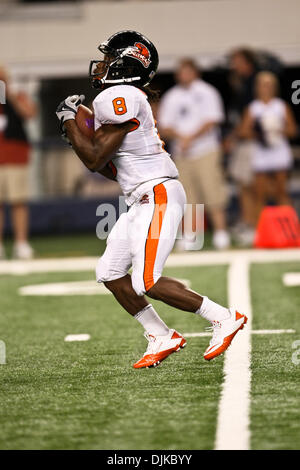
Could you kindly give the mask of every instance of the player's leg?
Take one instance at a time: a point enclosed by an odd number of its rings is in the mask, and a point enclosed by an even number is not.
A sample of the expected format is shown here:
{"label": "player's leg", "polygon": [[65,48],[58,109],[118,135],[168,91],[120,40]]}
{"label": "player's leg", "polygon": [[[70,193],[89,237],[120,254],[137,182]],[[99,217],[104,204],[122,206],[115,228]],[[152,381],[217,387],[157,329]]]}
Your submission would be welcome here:
{"label": "player's leg", "polygon": [[131,278],[128,274],[120,279],[104,282],[105,286],[112,292],[119,304],[133,316],[141,324],[145,331],[144,335],[148,341],[148,347],[142,358],[134,364],[134,368],[155,367],[170,354],[185,346],[186,342],[182,336],[174,330],[168,328],[168,327],[159,316],[151,304],[149,304],[144,296],[138,296],[132,288]]}
{"label": "player's leg", "polygon": [[[164,199],[159,197],[149,227],[143,257],[139,246],[138,254],[133,258],[133,273],[132,277],[133,287],[138,295],[146,294],[153,298],[164,302],[174,307],[199,314],[211,323],[214,329],[213,339],[204,355],[205,359],[211,359],[222,353],[229,345],[233,337],[246,321],[246,317],[226,308],[199,294],[187,288],[179,281],[161,276],[165,262],[173,246],[176,235],[177,227],[183,214],[177,209],[184,205],[184,197],[180,183],[172,181],[153,189],[166,190],[166,205],[160,209],[159,204]],[[156,234],[152,229],[154,224],[159,228],[158,239]],[[142,218],[140,213],[138,219]]]}
{"label": "player's leg", "polygon": [[211,323],[213,331],[213,336],[204,354],[205,360],[211,360],[224,352],[230,345],[232,340],[237,332],[242,329],[247,321],[247,317],[241,314],[234,309],[229,309],[222,306],[213,301],[206,296],[202,296],[195,292],[187,288],[180,282],[174,279],[165,277],[160,277],[154,285],[146,294],[154,299],[162,301],[167,304],[182,310],[192,312],[199,315]]}
{"label": "player's leg", "polygon": [[151,288],[146,293],[146,295],[152,298],[163,302],[171,306],[181,310],[201,315],[202,317],[211,322],[219,322],[227,319],[231,316],[228,309],[216,303],[205,296],[203,296],[188,288],[181,282],[175,279],[163,276],[161,276]]}
{"label": "player's leg", "polygon": [[[157,248],[159,241],[159,237],[166,211],[168,195],[164,184],[158,184],[147,193],[147,203],[143,202],[138,202],[130,209],[129,214],[131,233],[132,272],[132,282],[133,288],[138,296],[143,296],[147,289],[151,287],[155,273],[154,268]],[[172,329],[168,329],[164,334],[156,335],[146,334],[149,344],[146,352],[140,361],[133,366],[137,368],[153,366],[160,362],[173,352],[185,346],[186,342],[184,338],[179,333]],[[174,244],[177,229],[183,214],[183,207],[185,200],[185,195],[181,184],[176,181],[172,181],[177,186],[172,189],[181,192],[182,201],[182,205],[175,210],[173,220],[171,212],[168,216],[172,229],[171,239],[168,234],[168,243]],[[145,312],[137,315],[139,321],[143,318]],[[149,329],[145,328],[146,332],[149,333]],[[145,264],[145,257],[147,260]]]}
{"label": "player's leg", "polygon": [[[154,187],[156,208],[149,207],[149,210],[143,206],[136,208],[136,219],[133,224],[136,232],[141,233],[141,241],[135,241],[134,248],[132,281],[134,290],[141,296],[145,293],[156,300],[160,300],[176,308],[191,312],[197,312],[202,305],[203,297],[197,293],[187,288],[180,282],[171,278],[161,276],[166,261],[173,247],[175,240],[178,226],[181,220],[184,211],[185,197],[184,191],[182,185],[177,181],[169,181]],[[147,235],[145,242],[143,238],[143,225],[146,225]],[[151,216],[150,224],[147,218],[147,211]],[[222,312],[225,310],[228,317],[228,311],[221,306]],[[223,318],[221,314],[215,319]],[[140,222],[140,229],[136,226]],[[138,246],[141,242],[143,246]],[[144,224],[145,220],[149,223]]]}
{"label": "player's leg", "polygon": [[147,333],[154,335],[163,335],[168,333],[169,329],[167,326],[159,316],[151,304],[146,300],[145,296],[138,296],[133,289],[130,275],[128,274],[118,279],[104,282],[105,286],[110,290],[118,302],[124,309],[141,323]]}
{"label": "player's leg", "polygon": [[146,295],[153,299],[161,301],[171,306],[184,311],[191,312],[196,312],[200,307],[203,301],[203,297],[199,295],[199,294],[188,288],[181,282],[175,279],[169,277],[161,276],[155,283],[146,293]]}
{"label": "player's leg", "polygon": [[[131,276],[127,273],[131,265],[131,257],[130,248],[127,235],[128,231],[128,213],[121,215],[111,232],[107,240],[107,246],[103,255],[99,260],[96,271],[97,282],[102,282],[112,292],[118,303],[142,325],[146,333],[151,351],[147,350],[143,358],[143,365],[139,364],[138,367],[150,367],[160,362],[162,356],[161,352],[166,349],[165,344],[170,350],[170,347],[176,349],[182,346],[185,341],[182,337],[174,339],[171,338],[175,330],[170,330],[157,313],[154,308],[146,299],[143,295],[138,295],[132,287]],[[155,349],[153,347],[155,339]],[[156,349],[156,354],[152,353]]]}
{"label": "player's leg", "polygon": [[144,296],[138,296],[133,289],[131,281],[131,275],[127,274],[120,278],[109,281],[104,282],[105,287],[110,290],[118,302],[129,314],[133,316],[145,308],[149,304]]}

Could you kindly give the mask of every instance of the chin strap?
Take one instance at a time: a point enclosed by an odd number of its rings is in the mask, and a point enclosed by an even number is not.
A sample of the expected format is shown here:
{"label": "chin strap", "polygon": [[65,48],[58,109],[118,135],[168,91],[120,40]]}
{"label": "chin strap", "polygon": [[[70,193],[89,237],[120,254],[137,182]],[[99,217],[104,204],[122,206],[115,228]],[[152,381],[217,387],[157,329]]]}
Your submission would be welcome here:
{"label": "chin strap", "polygon": [[118,79],[112,80],[114,79],[106,79],[105,77],[101,79],[94,78],[93,80],[93,84],[95,88],[101,88],[102,85],[107,84],[113,84],[130,83],[132,82],[141,80],[141,77],[133,77]]}
{"label": "chin strap", "polygon": [[135,81],[137,81],[141,79],[141,77],[130,77],[128,78],[124,78],[120,79],[112,80],[103,79],[101,80],[103,84],[112,83],[124,83],[122,82],[129,83]]}

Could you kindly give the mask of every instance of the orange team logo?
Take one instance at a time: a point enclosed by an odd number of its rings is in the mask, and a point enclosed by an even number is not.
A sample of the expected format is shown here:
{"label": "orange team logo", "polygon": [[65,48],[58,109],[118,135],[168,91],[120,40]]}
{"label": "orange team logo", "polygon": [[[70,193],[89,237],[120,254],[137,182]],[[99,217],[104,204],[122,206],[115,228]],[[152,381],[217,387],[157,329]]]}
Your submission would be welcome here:
{"label": "orange team logo", "polygon": [[148,194],[144,194],[146,195],[143,195],[139,202],[141,203],[139,204],[148,204],[149,202],[149,198]]}
{"label": "orange team logo", "polygon": [[150,64],[151,62],[150,59],[150,53],[148,49],[144,44],[137,42],[136,42],[133,47],[128,54],[139,60],[143,65],[146,69]]}

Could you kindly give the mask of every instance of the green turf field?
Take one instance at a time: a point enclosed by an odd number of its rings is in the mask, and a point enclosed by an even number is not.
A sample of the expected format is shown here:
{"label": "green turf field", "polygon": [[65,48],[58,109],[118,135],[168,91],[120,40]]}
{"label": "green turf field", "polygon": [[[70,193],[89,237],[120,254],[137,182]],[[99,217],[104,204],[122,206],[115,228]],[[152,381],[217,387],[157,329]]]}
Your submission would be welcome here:
{"label": "green turf field", "polygon": [[[88,280],[94,279],[94,272],[43,273],[20,276],[0,275],[0,339],[6,342],[7,363],[0,366],[1,394],[1,418],[0,449],[214,449],[218,406],[223,376],[223,357],[208,364],[201,356],[210,338],[189,338],[187,349],[173,355],[156,369],[134,370],[131,365],[144,353],[146,345],[141,326],[117,305],[112,296],[19,296],[18,288],[25,285]],[[300,365],[292,363],[292,343],[300,338],[299,318],[300,306],[299,287],[284,287],[281,279],[283,272],[300,271],[299,262],[251,265],[251,295],[253,310],[253,329],[271,329],[294,328],[296,334],[270,335],[252,335],[251,443],[252,449],[298,449],[300,444],[299,385]],[[190,280],[192,288],[223,304],[227,302],[227,266],[187,267],[165,269],[167,275]],[[178,311],[159,303],[154,304],[166,323],[183,333],[202,332],[207,324],[198,316]],[[66,334],[89,333],[91,341],[68,343],[63,340]]]}
{"label": "green turf field", "polygon": [[[91,273],[76,273],[58,274],[53,273],[14,277],[0,277],[2,313],[0,330],[5,338],[7,350],[7,364],[1,367],[1,415],[2,431],[0,438],[0,449],[22,448],[57,449],[144,449],[204,449],[213,447],[218,399],[222,380],[222,359],[211,364],[206,363],[201,356],[209,338],[190,339],[187,349],[174,355],[157,369],[136,371],[131,366],[144,352],[146,344],[140,325],[118,307],[111,296],[71,297],[19,297],[16,292],[19,286],[39,283],[91,279]],[[168,269],[168,274],[191,279],[193,288],[203,290],[220,302],[226,302],[226,268],[212,267],[203,270],[195,268]],[[181,332],[202,331],[205,324],[199,317],[174,310],[163,305],[156,305],[165,321]],[[70,333],[89,333],[92,337],[89,342],[75,343],[64,343],[64,337]]]}
{"label": "green turf field", "polygon": [[300,400],[299,395],[300,373],[300,363],[297,365],[292,362],[292,354],[296,351],[292,347],[293,342],[300,339],[300,287],[285,287],[281,279],[284,272],[300,272],[299,263],[279,263],[270,265],[266,264],[252,266],[251,279],[253,312],[253,329],[296,329],[296,334],[268,335],[257,335],[252,337],[252,392],[251,415],[252,445],[253,449],[300,449]]}

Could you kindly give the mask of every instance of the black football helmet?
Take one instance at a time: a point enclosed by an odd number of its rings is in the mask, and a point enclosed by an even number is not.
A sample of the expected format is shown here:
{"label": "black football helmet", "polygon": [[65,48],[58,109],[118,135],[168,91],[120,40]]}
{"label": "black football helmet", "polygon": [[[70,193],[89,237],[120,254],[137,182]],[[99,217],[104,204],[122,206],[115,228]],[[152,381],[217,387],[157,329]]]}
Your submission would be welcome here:
{"label": "black football helmet", "polygon": [[89,74],[92,79],[92,86],[95,88],[102,88],[107,84],[133,84],[137,86],[147,86],[155,75],[159,61],[157,50],[151,41],[141,34],[135,31],[125,30],[112,35],[108,40],[98,46],[99,51],[103,54],[102,60],[92,60],[90,63]]}

